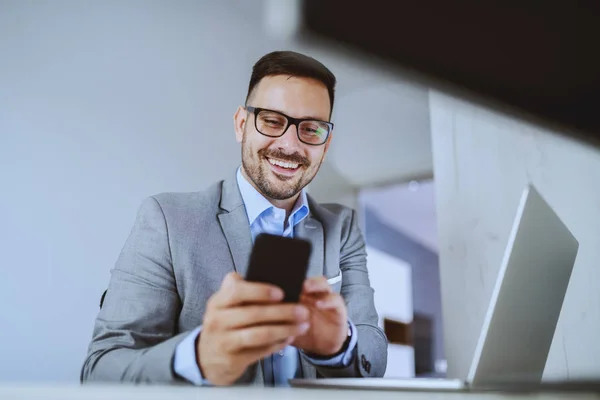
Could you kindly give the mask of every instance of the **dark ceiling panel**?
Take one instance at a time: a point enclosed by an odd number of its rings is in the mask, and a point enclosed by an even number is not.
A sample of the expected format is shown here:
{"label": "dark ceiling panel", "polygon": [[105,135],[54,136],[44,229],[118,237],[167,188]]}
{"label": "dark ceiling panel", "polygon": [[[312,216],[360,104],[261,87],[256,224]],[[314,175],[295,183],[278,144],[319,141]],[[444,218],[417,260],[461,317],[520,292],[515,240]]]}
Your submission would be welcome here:
{"label": "dark ceiling panel", "polygon": [[397,0],[342,1],[336,0],[304,0],[304,27],[308,37],[336,40],[367,55],[373,55],[402,67],[409,67],[429,77],[454,84],[542,118],[550,123],[563,125],[573,129],[578,136],[589,139],[600,139],[600,14],[600,1],[552,0],[489,1],[481,0]]}

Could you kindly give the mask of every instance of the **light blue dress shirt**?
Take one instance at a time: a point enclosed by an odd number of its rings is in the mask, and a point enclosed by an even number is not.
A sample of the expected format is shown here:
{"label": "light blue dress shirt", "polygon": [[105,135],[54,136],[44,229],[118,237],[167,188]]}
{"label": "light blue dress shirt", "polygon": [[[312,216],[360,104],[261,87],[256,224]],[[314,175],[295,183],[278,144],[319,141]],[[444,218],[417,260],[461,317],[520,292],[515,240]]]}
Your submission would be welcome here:
{"label": "light blue dress shirt", "polygon": [[[289,237],[293,237],[294,227],[310,213],[306,194],[303,190],[300,196],[288,218],[286,220],[286,210],[275,207],[246,180],[238,168],[237,175],[237,182],[244,202],[253,240],[261,233],[267,233]],[[298,349],[292,346],[288,346],[283,350],[264,359],[263,364],[264,381],[266,386],[288,386],[288,380],[302,375]],[[201,375],[196,359],[196,340],[201,331],[201,326],[191,332],[177,347],[174,356],[174,372],[195,385],[211,385]],[[319,359],[309,358],[313,364],[334,367],[343,367],[349,365],[352,359],[353,353],[357,341],[355,325],[349,320],[351,339],[348,347],[345,352],[328,359]]]}

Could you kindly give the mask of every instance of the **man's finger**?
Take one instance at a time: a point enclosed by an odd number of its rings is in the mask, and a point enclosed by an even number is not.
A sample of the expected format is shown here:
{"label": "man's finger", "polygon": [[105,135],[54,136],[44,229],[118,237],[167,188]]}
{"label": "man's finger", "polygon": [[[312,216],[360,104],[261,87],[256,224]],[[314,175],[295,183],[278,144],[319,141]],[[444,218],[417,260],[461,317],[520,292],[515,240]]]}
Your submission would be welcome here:
{"label": "man's finger", "polygon": [[300,304],[309,305],[315,305],[316,302],[329,296],[332,293],[322,292],[318,292],[314,293],[302,293],[300,297]]}
{"label": "man's finger", "polygon": [[243,280],[243,279],[238,273],[234,272],[229,272],[225,277],[223,281],[222,286],[227,286],[239,281]]}
{"label": "man's finger", "polygon": [[293,337],[289,337],[280,342],[266,346],[261,347],[242,351],[240,354],[240,362],[245,365],[249,365],[259,360],[263,359],[272,354],[280,351],[292,343],[295,338]]}
{"label": "man's finger", "polygon": [[332,291],[331,287],[328,283],[326,277],[321,276],[319,277],[315,277],[309,278],[304,282],[303,289],[303,293],[319,293],[321,292],[328,293]]}
{"label": "man's finger", "polygon": [[274,345],[293,337],[300,335],[306,332],[310,326],[308,322],[298,324],[290,324],[268,325],[258,326],[231,331],[228,335],[227,345],[229,352],[240,352],[245,350],[256,349]]}
{"label": "man's finger", "polygon": [[299,323],[307,321],[310,315],[308,310],[305,306],[294,304],[275,304],[271,305],[251,305],[227,309],[222,311],[219,315],[223,329],[234,329],[263,324],[290,324]]}
{"label": "man's finger", "polygon": [[242,279],[236,274],[228,274],[224,280],[221,289],[215,294],[214,304],[220,308],[227,308],[239,305],[251,303],[271,303],[281,301],[284,295],[283,291],[279,288],[273,285],[255,282],[248,282]]}
{"label": "man's finger", "polygon": [[315,307],[322,310],[327,310],[338,309],[345,306],[345,303],[343,299],[339,294],[335,293],[330,293],[332,294],[315,299],[314,304]]}

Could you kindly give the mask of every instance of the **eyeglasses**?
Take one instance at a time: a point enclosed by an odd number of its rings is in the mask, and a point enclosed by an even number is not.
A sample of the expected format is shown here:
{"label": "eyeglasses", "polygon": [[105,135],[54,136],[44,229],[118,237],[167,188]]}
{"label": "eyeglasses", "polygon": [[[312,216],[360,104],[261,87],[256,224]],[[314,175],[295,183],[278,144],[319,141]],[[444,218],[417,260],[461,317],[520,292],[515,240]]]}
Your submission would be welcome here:
{"label": "eyeglasses", "polygon": [[334,127],[334,123],[312,119],[297,119],[276,111],[249,106],[244,107],[249,112],[254,114],[255,127],[258,132],[269,137],[282,137],[288,129],[290,125],[296,125],[298,139],[303,143],[310,145],[321,145],[325,143]]}

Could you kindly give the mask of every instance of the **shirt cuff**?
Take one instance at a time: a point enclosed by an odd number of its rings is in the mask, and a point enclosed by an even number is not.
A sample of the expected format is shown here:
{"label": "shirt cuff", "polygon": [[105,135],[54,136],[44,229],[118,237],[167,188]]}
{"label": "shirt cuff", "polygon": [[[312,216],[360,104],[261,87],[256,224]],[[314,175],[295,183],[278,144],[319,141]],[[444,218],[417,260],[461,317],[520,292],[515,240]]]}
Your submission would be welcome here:
{"label": "shirt cuff", "polygon": [[348,321],[350,332],[350,340],[346,349],[342,352],[329,358],[315,358],[305,353],[306,358],[313,364],[318,366],[337,367],[347,367],[352,361],[353,356],[357,341],[356,327],[350,320]]}
{"label": "shirt cuff", "polygon": [[176,374],[182,378],[195,385],[211,385],[208,381],[203,378],[199,367],[197,363],[196,352],[196,345],[198,337],[202,330],[202,326],[195,329],[180,342],[176,348],[174,356],[173,367]]}

